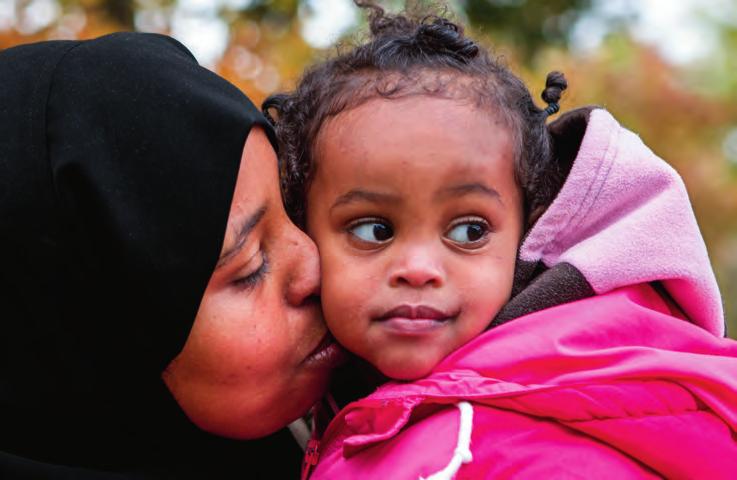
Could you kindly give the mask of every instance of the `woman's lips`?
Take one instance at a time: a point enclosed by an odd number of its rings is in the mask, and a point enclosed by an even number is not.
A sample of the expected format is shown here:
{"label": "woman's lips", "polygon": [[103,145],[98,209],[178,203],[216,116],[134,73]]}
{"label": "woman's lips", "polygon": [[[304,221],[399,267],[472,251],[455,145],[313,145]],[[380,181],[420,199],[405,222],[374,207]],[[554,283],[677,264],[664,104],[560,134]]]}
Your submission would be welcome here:
{"label": "woman's lips", "polygon": [[304,363],[310,366],[321,367],[335,367],[342,363],[346,358],[346,354],[344,350],[335,340],[331,334],[328,331],[323,337],[320,342],[306,358],[305,357]]}
{"label": "woman's lips", "polygon": [[377,318],[375,320],[394,333],[405,335],[421,335],[430,333],[447,324],[448,322],[456,317],[458,313],[449,313],[429,306],[421,305],[401,305],[388,311]]}

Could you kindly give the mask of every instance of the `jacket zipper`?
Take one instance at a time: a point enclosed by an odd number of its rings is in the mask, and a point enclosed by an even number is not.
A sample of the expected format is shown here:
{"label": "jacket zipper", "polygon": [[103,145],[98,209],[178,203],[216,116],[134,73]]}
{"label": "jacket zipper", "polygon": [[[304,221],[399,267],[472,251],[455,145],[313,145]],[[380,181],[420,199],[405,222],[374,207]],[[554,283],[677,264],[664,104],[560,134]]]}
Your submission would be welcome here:
{"label": "jacket zipper", "polygon": [[301,480],[307,480],[309,477],[311,472],[315,465],[317,465],[319,457],[319,450],[320,442],[315,439],[310,439],[307,444],[303,461],[302,467]]}

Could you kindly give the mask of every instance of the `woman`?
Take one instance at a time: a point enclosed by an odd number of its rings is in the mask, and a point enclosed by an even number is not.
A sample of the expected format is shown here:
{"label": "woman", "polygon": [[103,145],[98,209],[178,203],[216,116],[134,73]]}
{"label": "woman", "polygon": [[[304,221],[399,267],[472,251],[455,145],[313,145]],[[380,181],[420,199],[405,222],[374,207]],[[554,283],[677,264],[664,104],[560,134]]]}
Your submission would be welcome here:
{"label": "woman", "polygon": [[[0,53],[0,132],[0,235],[2,315],[0,390],[0,478],[273,478],[296,477],[301,453],[292,440],[280,434],[258,442],[229,441],[209,433],[242,440],[269,435],[303,413],[322,393],[339,354],[321,320],[315,296],[319,286],[316,248],[289,222],[281,204],[272,132],[267,122],[240,91],[199,65],[185,48],[168,37],[144,34],[115,34],[90,41],[41,43],[13,48]],[[280,461],[269,463],[267,455],[276,450]]]}

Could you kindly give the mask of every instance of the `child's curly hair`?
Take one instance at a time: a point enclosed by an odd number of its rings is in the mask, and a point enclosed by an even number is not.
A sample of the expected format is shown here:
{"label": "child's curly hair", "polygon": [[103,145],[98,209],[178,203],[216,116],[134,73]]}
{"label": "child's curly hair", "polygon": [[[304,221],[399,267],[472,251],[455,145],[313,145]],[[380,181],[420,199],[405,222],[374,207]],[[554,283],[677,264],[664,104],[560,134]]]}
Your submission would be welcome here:
{"label": "child's curly hair", "polygon": [[[479,107],[486,108],[509,128],[514,140],[516,179],[523,193],[526,223],[529,227],[553,200],[567,173],[555,160],[553,140],[546,126],[546,118],[558,110],[558,100],[568,85],[562,73],[550,72],[541,98],[549,105],[545,110],[536,106],[526,85],[504,65],[483,47],[465,36],[462,27],[439,15],[388,14],[373,2],[354,0],[358,7],[369,9],[370,41],[314,66],[305,72],[293,92],[273,94],[264,101],[262,109],[275,126],[279,140],[282,187],[287,210],[297,225],[304,225],[307,192],[315,167],[315,148],[321,126],[327,119],[374,98],[398,98],[411,95],[430,95],[470,101]],[[269,114],[272,109],[277,113],[276,120]]]}

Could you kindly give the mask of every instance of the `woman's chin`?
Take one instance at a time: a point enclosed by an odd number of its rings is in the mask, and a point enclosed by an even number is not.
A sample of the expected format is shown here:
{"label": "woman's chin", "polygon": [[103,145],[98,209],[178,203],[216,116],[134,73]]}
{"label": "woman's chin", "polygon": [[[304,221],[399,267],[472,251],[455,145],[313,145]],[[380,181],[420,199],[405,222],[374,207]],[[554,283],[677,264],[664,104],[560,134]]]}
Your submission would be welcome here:
{"label": "woman's chin", "polygon": [[236,440],[253,440],[265,437],[281,429],[288,422],[287,420],[274,422],[260,422],[246,426],[240,425],[224,425],[219,422],[213,423],[199,423],[193,420],[198,427],[207,432],[215,435]]}
{"label": "woman's chin", "polygon": [[201,429],[213,434],[224,437],[241,440],[255,439],[267,436],[285,427],[290,423],[304,415],[322,396],[327,386],[327,380],[322,385],[311,383],[309,389],[291,390],[266,401],[255,403],[253,398],[247,399],[235,399],[227,401],[208,402],[198,408],[185,409],[185,412],[192,422]]}
{"label": "woman's chin", "polygon": [[[294,409],[288,410],[255,412],[251,410],[238,414],[225,415],[221,412],[214,412],[210,415],[206,414],[197,416],[189,415],[190,420],[202,430],[215,435],[238,440],[248,440],[262,438],[278,431],[292,421],[301,416],[302,410]],[[273,407],[279,410],[279,405]]]}

